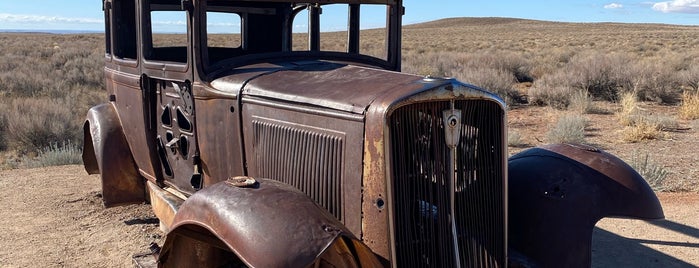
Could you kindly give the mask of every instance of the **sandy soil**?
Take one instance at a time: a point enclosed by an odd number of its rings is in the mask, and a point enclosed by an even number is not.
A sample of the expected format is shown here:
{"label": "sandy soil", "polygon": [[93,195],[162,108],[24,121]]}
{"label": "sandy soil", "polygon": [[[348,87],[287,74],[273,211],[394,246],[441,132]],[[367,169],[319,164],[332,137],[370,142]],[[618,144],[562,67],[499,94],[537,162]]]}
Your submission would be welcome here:
{"label": "sandy soil", "polygon": [[160,242],[162,234],[158,228],[157,220],[148,205],[135,205],[106,209],[102,205],[99,177],[87,175],[81,166],[63,166],[47,168],[10,170],[0,172],[0,247],[0,267],[133,267],[131,263],[131,255],[135,253],[147,252],[150,242]]}
{"label": "sandy soil", "polygon": [[[147,251],[151,242],[162,243],[162,234],[159,230],[157,222],[148,205],[136,205],[106,209],[101,205],[99,178],[85,173],[81,166],[64,166],[47,168],[0,171],[0,267],[132,267],[130,255]],[[605,219],[600,222],[593,237],[593,267],[699,267],[699,193],[662,193],[658,195],[662,201],[667,219],[650,223],[636,220]]]}

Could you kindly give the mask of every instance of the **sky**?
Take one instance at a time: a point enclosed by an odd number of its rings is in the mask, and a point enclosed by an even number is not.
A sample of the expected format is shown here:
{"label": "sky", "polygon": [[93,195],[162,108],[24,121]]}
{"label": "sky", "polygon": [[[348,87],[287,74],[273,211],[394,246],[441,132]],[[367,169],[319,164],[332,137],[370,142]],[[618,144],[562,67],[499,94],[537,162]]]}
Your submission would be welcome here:
{"label": "sky", "polygon": [[[502,0],[498,1],[476,0],[403,0],[407,11],[403,19],[404,25],[452,17],[506,17],[567,22],[612,22],[635,23],[655,23],[689,25],[699,25],[699,0],[646,1],[600,0],[585,1],[579,0],[555,1],[540,1]],[[43,0],[26,0],[18,1],[2,0],[0,4],[0,30],[58,30],[81,31],[103,31],[103,16],[100,0],[75,0],[65,1]],[[330,9],[323,12],[326,23],[320,22],[325,25],[323,30],[335,30],[346,26],[344,21],[332,21],[336,14],[346,14],[346,11],[337,11]],[[179,18],[163,16],[160,23],[166,32],[168,28],[164,25],[177,25]],[[303,28],[304,21],[300,21],[295,27]],[[375,27],[370,23],[361,27],[365,28]],[[227,23],[215,22],[223,26]],[[371,18],[373,13],[367,12]]]}

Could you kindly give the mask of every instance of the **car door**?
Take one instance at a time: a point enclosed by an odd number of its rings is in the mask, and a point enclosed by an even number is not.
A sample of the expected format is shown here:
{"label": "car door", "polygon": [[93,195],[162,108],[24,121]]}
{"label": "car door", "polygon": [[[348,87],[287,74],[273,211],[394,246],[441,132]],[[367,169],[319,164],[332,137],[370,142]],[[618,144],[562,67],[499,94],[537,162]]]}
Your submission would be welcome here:
{"label": "car door", "polygon": [[151,132],[155,141],[155,149],[162,173],[163,182],[168,185],[176,187],[181,191],[190,194],[201,188],[201,176],[197,165],[198,161],[195,125],[195,109],[192,94],[191,34],[188,32],[191,15],[187,10],[182,10],[181,1],[163,0],[144,0],[141,7],[143,11],[142,30],[143,69],[142,84],[145,99],[149,106],[148,111],[151,127]]}

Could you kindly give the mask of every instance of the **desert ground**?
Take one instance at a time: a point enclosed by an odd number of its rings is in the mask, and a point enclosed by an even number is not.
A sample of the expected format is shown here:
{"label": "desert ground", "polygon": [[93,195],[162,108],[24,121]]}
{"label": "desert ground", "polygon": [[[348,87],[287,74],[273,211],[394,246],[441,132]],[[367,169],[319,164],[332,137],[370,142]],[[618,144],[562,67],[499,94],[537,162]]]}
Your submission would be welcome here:
{"label": "desert ground", "polygon": [[[0,171],[0,195],[2,199],[0,210],[0,267],[134,267],[130,259],[133,254],[147,252],[149,244],[153,242],[162,244],[164,235],[158,228],[158,224],[148,205],[144,204],[105,209],[101,204],[99,177],[95,175],[87,175],[80,165],[42,168]],[[693,193],[659,193],[667,219],[651,222],[623,219],[604,219],[598,224],[593,237],[593,267],[699,267],[699,197]]]}

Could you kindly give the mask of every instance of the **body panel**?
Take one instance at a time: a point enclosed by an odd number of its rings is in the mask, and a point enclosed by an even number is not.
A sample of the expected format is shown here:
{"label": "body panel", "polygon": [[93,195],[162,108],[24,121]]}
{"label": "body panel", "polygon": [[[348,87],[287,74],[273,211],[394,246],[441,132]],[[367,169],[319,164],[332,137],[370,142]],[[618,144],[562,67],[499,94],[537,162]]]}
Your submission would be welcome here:
{"label": "body panel", "polygon": [[[332,243],[338,237],[343,236],[353,238],[352,234],[331,215],[300,191],[286,184],[271,180],[259,180],[249,187],[237,187],[227,182],[222,182],[206,188],[189,198],[181,207],[176,216],[172,226],[172,230],[159,258],[166,266],[169,258],[178,252],[170,252],[179,232],[190,226],[203,227],[232,250],[243,262],[253,267],[306,267],[315,261]],[[306,241],[298,244],[297,241]]]}
{"label": "body panel", "polygon": [[85,142],[92,145],[83,151],[83,158],[94,159],[93,163],[97,163],[98,171],[94,166],[86,165],[86,170],[90,173],[97,171],[101,174],[103,203],[108,207],[143,202],[145,198],[145,190],[144,181],[139,175],[120,122],[115,106],[111,102],[94,107],[89,110],[85,124]]}

